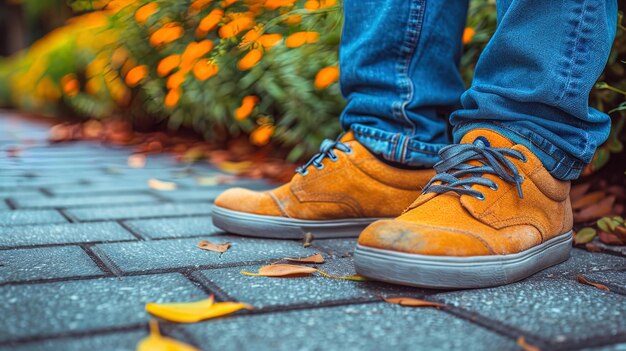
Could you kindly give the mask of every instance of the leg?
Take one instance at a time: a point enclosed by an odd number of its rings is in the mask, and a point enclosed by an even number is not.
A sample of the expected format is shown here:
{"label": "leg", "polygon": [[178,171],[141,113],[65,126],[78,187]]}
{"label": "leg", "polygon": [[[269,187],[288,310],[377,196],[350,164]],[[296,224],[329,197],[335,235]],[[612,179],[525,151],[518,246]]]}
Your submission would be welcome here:
{"label": "leg", "polygon": [[354,257],[357,272],[368,277],[401,284],[439,288],[472,288],[508,284],[525,278],[543,269],[567,260],[571,249],[573,219],[570,197],[570,179],[577,177],[585,163],[589,162],[597,145],[606,139],[610,126],[608,116],[588,107],[588,94],[606,63],[616,27],[616,0],[575,0],[553,1],[531,0],[505,0],[498,4],[499,27],[479,60],[473,85],[462,97],[463,109],[454,113],[452,119],[456,144],[445,147],[440,151],[441,161],[434,166],[438,174],[428,183],[416,201],[397,220],[376,221],[361,234]]}
{"label": "leg", "polygon": [[345,22],[340,50],[341,88],[348,103],[341,117],[343,129],[354,131],[356,138],[372,152],[389,161],[414,166],[431,166],[438,160],[437,151],[451,141],[448,131],[447,116],[457,105],[464,86],[458,69],[462,46],[461,38],[466,18],[467,0],[449,2],[416,0],[344,0]]}
{"label": "leg", "polygon": [[585,164],[589,163],[597,146],[607,139],[610,128],[610,120],[608,116],[588,106],[588,98],[590,91],[606,64],[616,30],[617,4],[615,0],[592,1],[585,0],[552,1],[532,0],[528,1],[502,0],[498,3],[498,29],[482,54],[477,65],[472,86],[462,97],[463,108],[452,115],[451,122],[454,127],[454,138],[457,143],[468,131],[481,127],[495,129],[510,139],[527,147],[537,156],[554,177],[565,180],[577,179]]}

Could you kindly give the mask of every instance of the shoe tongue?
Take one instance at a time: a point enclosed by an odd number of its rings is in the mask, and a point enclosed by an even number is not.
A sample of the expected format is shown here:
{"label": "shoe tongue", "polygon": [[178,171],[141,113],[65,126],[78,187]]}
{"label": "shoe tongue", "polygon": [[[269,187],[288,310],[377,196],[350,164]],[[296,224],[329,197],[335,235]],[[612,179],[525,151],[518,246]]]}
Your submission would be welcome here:
{"label": "shoe tongue", "polygon": [[486,146],[494,148],[510,148],[515,145],[514,143],[507,138],[496,132],[488,129],[474,129],[464,135],[460,142],[462,144],[482,143]]}
{"label": "shoe tongue", "polygon": [[354,133],[352,131],[348,131],[341,137],[340,142],[341,142],[345,143],[350,141],[354,141],[355,139]]}

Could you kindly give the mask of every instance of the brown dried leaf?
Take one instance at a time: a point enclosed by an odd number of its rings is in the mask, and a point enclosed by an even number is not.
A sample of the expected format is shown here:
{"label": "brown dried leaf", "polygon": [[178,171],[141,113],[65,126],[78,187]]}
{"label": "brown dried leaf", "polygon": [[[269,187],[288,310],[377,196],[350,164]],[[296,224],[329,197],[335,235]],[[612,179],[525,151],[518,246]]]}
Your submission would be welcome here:
{"label": "brown dried leaf", "polygon": [[523,336],[519,336],[517,340],[517,345],[521,347],[523,351],[540,351],[542,350],[538,347],[528,343]]}
{"label": "brown dried leaf", "polygon": [[309,263],[320,264],[325,262],[324,258],[320,253],[316,253],[316,254],[306,257],[302,258],[283,258],[282,260],[293,262],[305,263]]}
{"label": "brown dried leaf", "polygon": [[306,248],[310,246],[314,239],[314,235],[312,233],[308,232],[306,233],[305,234],[303,240],[303,247]]}
{"label": "brown dried leaf", "polygon": [[393,304],[397,304],[402,306],[413,307],[429,307],[442,308],[446,305],[436,302],[428,301],[410,297],[383,297],[384,301]]}
{"label": "brown dried leaf", "polygon": [[250,170],[253,164],[251,161],[234,162],[228,161],[223,161],[216,164],[217,168],[224,172],[229,173],[236,174],[240,174]]}
{"label": "brown dried leaf", "polygon": [[615,201],[615,196],[609,196],[604,198],[598,202],[586,207],[579,211],[574,213],[574,222],[579,223],[597,219],[602,217],[611,215],[613,205]]}
{"label": "brown dried leaf", "polygon": [[241,272],[246,275],[256,276],[275,277],[282,277],[307,276],[319,271],[315,268],[304,266],[293,265],[287,264],[274,264],[262,267],[261,267],[257,273],[253,273],[244,271]]}
{"label": "brown dried leaf", "polygon": [[127,163],[129,167],[134,168],[144,168],[146,163],[146,156],[143,154],[133,154],[128,157]]}
{"label": "brown dried leaf", "polygon": [[164,191],[169,191],[174,190],[177,188],[177,184],[173,182],[161,181],[157,179],[153,178],[152,178],[148,180],[148,184],[150,188],[157,190]]}
{"label": "brown dried leaf", "polygon": [[626,244],[626,242],[622,241],[618,235],[614,233],[604,232],[606,231],[601,231],[598,233],[598,237],[601,242],[608,245],[622,245]]}
{"label": "brown dried leaf", "polygon": [[572,209],[576,210],[587,207],[596,203],[605,198],[607,194],[603,191],[595,191],[590,193],[586,194],[575,201],[572,202]]}
{"label": "brown dried leaf", "polygon": [[231,246],[231,243],[226,243],[218,244],[207,241],[200,241],[198,244],[198,248],[209,251],[222,253],[227,251]]}
{"label": "brown dried leaf", "polygon": [[589,285],[602,290],[606,291],[610,291],[610,289],[606,286],[602,284],[596,283],[594,283],[588,280],[584,277],[580,275],[577,275],[576,277],[578,281],[578,282]]}
{"label": "brown dried leaf", "polygon": [[585,195],[591,186],[591,183],[580,183],[582,184],[578,184],[571,187],[570,194],[571,200],[574,201],[578,200],[580,198]]}

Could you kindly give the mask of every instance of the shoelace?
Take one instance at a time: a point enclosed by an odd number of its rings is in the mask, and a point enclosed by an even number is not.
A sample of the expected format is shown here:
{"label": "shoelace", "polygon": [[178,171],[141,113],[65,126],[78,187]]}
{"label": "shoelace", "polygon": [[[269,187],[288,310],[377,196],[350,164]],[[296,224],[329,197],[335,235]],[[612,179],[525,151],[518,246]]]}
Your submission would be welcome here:
{"label": "shoelace", "polygon": [[308,174],[308,167],[313,165],[319,170],[323,169],[323,165],[321,162],[324,158],[329,157],[334,163],[338,158],[338,157],[334,150],[338,150],[349,154],[353,151],[349,146],[339,141],[340,137],[336,140],[327,139],[322,142],[320,147],[320,151],[311,158],[307,163],[302,166],[297,168],[296,172],[304,176]]}
{"label": "shoelace", "polygon": [[[521,184],[524,180],[517,168],[507,156],[526,162],[526,158],[521,152],[507,148],[494,148],[486,146],[480,139],[471,144],[464,144],[450,145],[441,149],[440,153],[441,159],[434,167],[437,173],[424,188],[423,193],[432,192],[440,194],[451,191],[461,195],[469,195],[481,200],[485,198],[482,192],[472,189],[471,185],[483,185],[497,191],[497,184],[493,181],[482,176],[488,174],[494,174],[507,182],[516,184],[519,197],[523,198]],[[468,164],[469,161],[479,161],[481,166]],[[438,181],[442,184],[432,184]]]}

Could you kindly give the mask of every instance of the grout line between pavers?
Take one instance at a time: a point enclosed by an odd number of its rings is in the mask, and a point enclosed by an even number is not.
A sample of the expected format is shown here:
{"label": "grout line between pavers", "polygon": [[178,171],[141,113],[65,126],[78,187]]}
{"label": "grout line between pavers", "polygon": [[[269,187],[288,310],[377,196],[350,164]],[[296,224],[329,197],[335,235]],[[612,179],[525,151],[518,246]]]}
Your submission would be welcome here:
{"label": "grout line between pavers", "polygon": [[75,219],[68,213],[67,213],[65,209],[60,208],[56,208],[53,210],[55,210],[61,214],[69,223],[76,223]]}
{"label": "grout line between pavers", "polygon": [[44,187],[41,187],[37,188],[39,191],[48,197],[54,197],[55,195],[46,188]]}
{"label": "grout line between pavers", "polygon": [[12,210],[16,210],[17,208],[17,207],[13,199],[11,198],[6,198],[4,201],[9,209]]}
{"label": "grout line between pavers", "polygon": [[106,276],[118,276],[108,264],[98,255],[91,249],[93,245],[87,244],[79,245],[85,253],[98,267]]}
{"label": "grout line between pavers", "polygon": [[[27,245],[7,246],[0,246],[0,251],[8,250],[21,249],[48,248],[49,247],[72,246],[83,244],[91,244],[95,245],[98,244],[121,243],[133,243],[138,241],[133,239],[131,240],[115,240],[107,241],[73,242],[58,243],[40,244]],[[63,224],[68,224],[66,223],[60,223]]]}
{"label": "grout line between pavers", "polygon": [[227,292],[211,281],[199,271],[195,270],[194,271],[188,270],[181,273],[193,283],[201,288],[209,295],[213,294],[218,301],[237,301],[234,297],[230,296]]}
{"label": "grout line between pavers", "polygon": [[140,241],[145,241],[146,239],[139,233],[135,231],[132,227],[127,224],[122,220],[116,220],[115,222],[135,237]]}
{"label": "grout line between pavers", "polygon": [[137,323],[123,326],[95,329],[83,331],[66,332],[50,335],[38,335],[18,338],[12,340],[0,341],[0,346],[15,346],[32,343],[51,340],[55,340],[67,338],[76,338],[94,336],[116,333],[138,331],[144,329],[145,331],[145,323]]}
{"label": "grout line between pavers", "polygon": [[119,277],[124,275],[123,272],[112,259],[109,258],[105,253],[101,251],[99,247],[95,246],[90,246],[87,253],[97,264],[100,262],[104,268],[105,266],[113,276]]}

